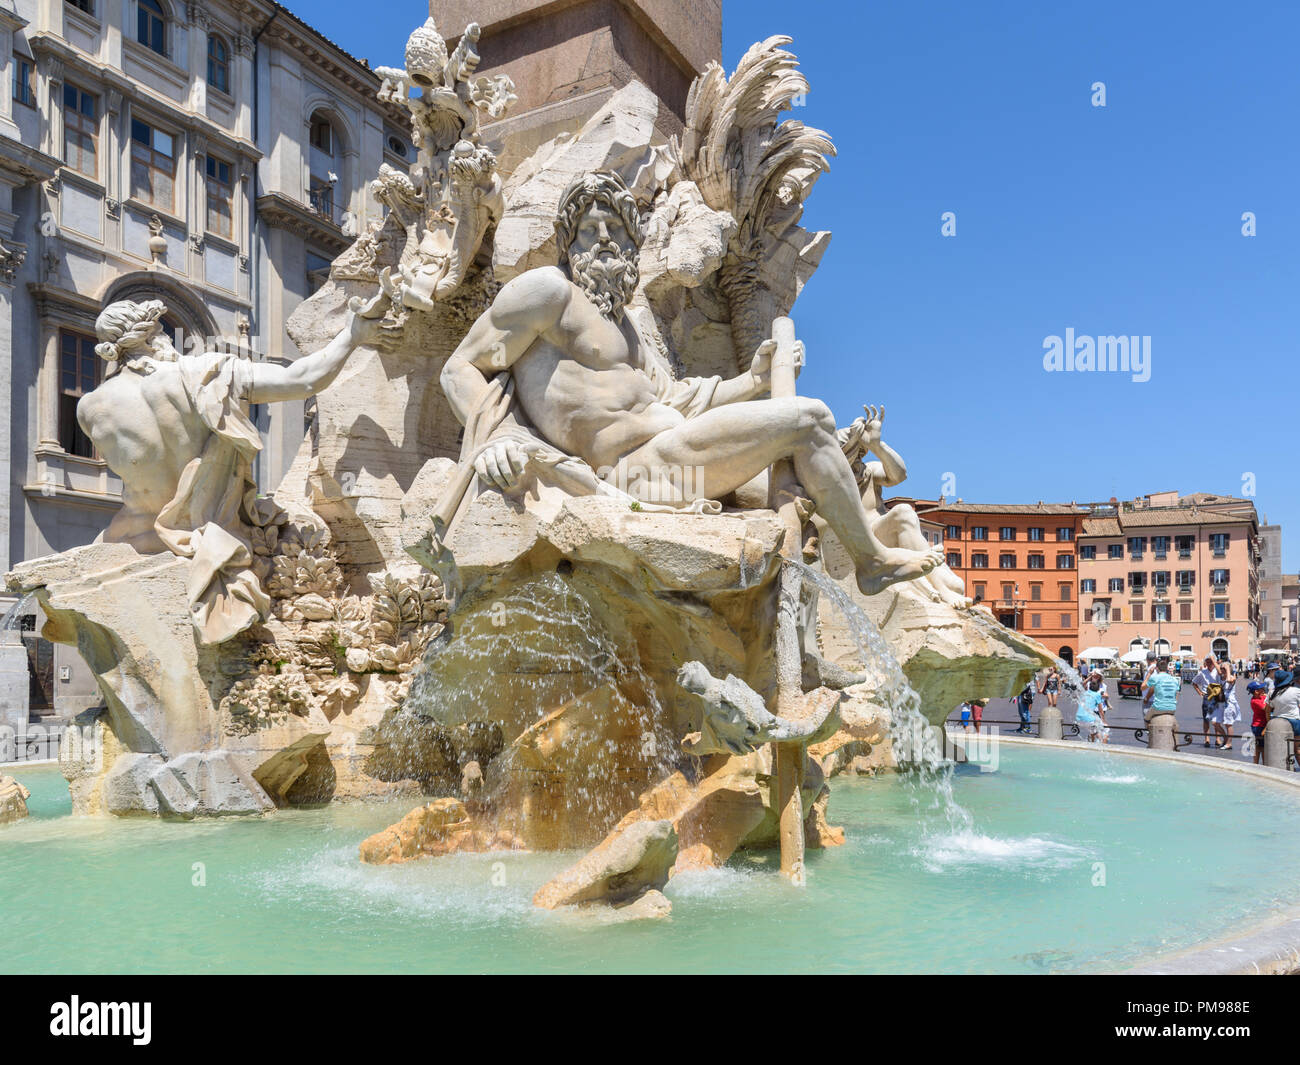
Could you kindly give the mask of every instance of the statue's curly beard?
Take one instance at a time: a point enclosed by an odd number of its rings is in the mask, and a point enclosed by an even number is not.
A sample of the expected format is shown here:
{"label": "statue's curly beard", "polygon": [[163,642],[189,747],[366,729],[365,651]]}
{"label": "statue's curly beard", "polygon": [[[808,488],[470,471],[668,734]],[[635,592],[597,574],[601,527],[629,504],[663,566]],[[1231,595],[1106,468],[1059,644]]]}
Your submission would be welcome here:
{"label": "statue's curly beard", "polygon": [[[590,298],[604,317],[615,323],[621,323],[625,307],[635,292],[639,279],[636,250],[626,251],[614,243],[600,245],[587,252],[571,252],[569,261],[571,278]],[[602,251],[612,251],[615,255],[605,258],[599,257]]]}

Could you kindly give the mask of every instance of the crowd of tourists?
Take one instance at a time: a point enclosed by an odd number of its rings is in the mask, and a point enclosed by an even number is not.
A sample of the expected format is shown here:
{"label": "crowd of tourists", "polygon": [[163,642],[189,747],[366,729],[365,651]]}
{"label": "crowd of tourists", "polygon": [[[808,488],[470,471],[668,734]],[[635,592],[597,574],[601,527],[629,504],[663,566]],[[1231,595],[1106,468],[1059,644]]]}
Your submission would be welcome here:
{"label": "crowd of tourists", "polygon": [[[1236,738],[1234,730],[1249,711],[1255,763],[1262,762],[1265,727],[1273,717],[1285,720],[1290,727],[1295,769],[1300,770],[1300,688],[1295,683],[1293,670],[1276,661],[1236,662],[1207,655],[1189,682],[1201,700],[1203,747],[1231,751]],[[1112,710],[1106,679],[1098,668],[1079,674],[1083,685],[1071,684],[1077,703],[1074,723],[1078,725],[1080,737],[1092,742],[1109,743],[1108,713]],[[1171,657],[1159,657],[1149,652],[1139,691],[1146,725],[1157,714],[1176,714],[1177,699],[1185,684]],[[1011,734],[1031,735],[1033,703],[1042,695],[1049,707],[1056,707],[1068,682],[1055,666],[1030,680],[1010,701],[1016,705],[1020,724]],[[987,699],[969,699],[958,707],[962,729],[979,731]],[[1246,710],[1239,699],[1238,687],[1245,681]]]}

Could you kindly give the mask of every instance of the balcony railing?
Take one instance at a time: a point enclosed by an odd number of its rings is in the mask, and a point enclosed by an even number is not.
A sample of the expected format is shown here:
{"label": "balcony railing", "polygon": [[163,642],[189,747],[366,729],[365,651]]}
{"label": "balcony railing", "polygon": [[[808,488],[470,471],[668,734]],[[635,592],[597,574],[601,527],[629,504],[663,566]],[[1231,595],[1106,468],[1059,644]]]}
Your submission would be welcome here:
{"label": "balcony railing", "polygon": [[309,192],[309,206],[314,213],[336,226],[342,228],[346,212],[344,208],[335,202],[335,190],[331,187],[322,187],[314,189]]}

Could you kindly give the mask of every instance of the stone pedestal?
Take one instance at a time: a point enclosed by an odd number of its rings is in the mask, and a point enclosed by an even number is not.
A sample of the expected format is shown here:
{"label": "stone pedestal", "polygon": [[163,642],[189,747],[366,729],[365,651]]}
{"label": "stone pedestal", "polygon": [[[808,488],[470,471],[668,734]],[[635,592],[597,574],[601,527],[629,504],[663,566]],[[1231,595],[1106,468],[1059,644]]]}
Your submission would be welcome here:
{"label": "stone pedestal", "polygon": [[1148,738],[1148,748],[1158,750],[1177,750],[1177,724],[1175,715],[1171,713],[1154,713],[1147,718]]}
{"label": "stone pedestal", "polygon": [[1059,741],[1063,738],[1062,723],[1062,717],[1059,707],[1046,706],[1041,712],[1039,722],[1039,738]]}
{"label": "stone pedestal", "polygon": [[1293,731],[1288,720],[1274,717],[1266,726],[1264,734],[1264,764],[1270,768],[1287,769],[1287,757],[1293,750]]}

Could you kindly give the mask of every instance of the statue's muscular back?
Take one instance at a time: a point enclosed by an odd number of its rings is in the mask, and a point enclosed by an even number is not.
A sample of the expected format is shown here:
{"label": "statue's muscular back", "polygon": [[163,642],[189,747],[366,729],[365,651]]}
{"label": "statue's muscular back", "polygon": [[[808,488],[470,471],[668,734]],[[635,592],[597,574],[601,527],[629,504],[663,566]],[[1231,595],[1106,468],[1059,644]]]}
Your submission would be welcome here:
{"label": "statue's muscular back", "polygon": [[580,456],[596,469],[614,465],[618,459],[659,433],[682,422],[682,414],[656,401],[656,388],[646,372],[638,333],[626,315],[620,326],[605,318],[586,294],[556,267],[543,267],[515,279],[520,300],[536,312],[532,325],[542,331],[511,368],[517,382],[517,395],[526,414],[549,441],[566,452]]}
{"label": "statue's muscular back", "polygon": [[158,362],[154,372],[147,375],[125,368],[79,401],[77,420],[111,469],[123,479],[124,504],[103,537],[107,542],[130,542],[144,552],[164,549],[152,526],[160,510],[172,499],[185,466],[200,454],[209,436],[192,405],[176,363]]}

